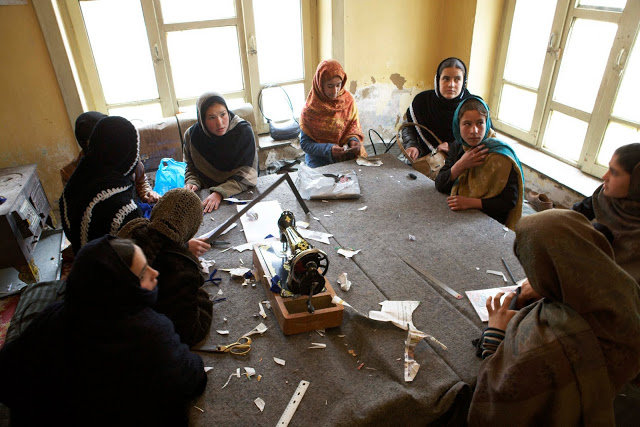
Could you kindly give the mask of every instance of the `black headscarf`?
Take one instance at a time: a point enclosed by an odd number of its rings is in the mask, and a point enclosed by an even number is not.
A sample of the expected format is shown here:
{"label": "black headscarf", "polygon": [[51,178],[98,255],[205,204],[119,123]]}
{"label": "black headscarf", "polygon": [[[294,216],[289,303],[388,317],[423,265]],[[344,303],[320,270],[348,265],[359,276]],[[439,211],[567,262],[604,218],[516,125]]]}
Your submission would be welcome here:
{"label": "black headscarf", "polygon": [[86,151],[91,134],[97,123],[103,118],[108,117],[104,114],[96,111],[89,111],[79,115],[76,120],[75,125],[75,135],[78,143],[82,150]]}
{"label": "black headscarf", "polygon": [[135,188],[132,175],[138,160],[139,141],[136,129],[126,118],[114,116],[104,118],[97,123],[91,135],[87,151],[65,187],[60,200],[60,210],[65,233],[72,245],[75,253],[87,242],[105,234],[114,234],[128,221],[141,215],[134,200]]}
{"label": "black headscarf", "polygon": [[[451,125],[454,113],[460,101],[465,99],[471,95],[467,89],[467,69],[465,64],[457,58],[452,57],[444,60],[438,66],[434,80],[434,90],[430,90],[419,93],[412,102],[406,113],[407,120],[416,123],[426,126],[440,138],[442,142],[450,142],[454,141]],[[448,67],[442,65],[453,60],[457,60],[464,67],[463,72],[464,77],[461,91],[459,95],[452,99],[447,99],[440,94],[439,87],[439,82],[443,69]],[[437,141],[428,133],[416,127],[423,142],[425,138],[435,149],[437,145]]]}
{"label": "black headscarf", "polygon": [[[215,168],[221,171],[230,171],[242,166],[252,167],[255,156],[255,142],[252,128],[248,122],[238,117],[228,109],[226,102],[222,96],[214,92],[209,92],[200,96],[197,102],[197,114],[198,122],[192,127],[191,136],[191,142],[199,153]],[[227,132],[221,136],[214,135],[207,131],[205,124],[205,115],[207,110],[211,105],[216,103],[224,106],[229,116],[229,126]]]}

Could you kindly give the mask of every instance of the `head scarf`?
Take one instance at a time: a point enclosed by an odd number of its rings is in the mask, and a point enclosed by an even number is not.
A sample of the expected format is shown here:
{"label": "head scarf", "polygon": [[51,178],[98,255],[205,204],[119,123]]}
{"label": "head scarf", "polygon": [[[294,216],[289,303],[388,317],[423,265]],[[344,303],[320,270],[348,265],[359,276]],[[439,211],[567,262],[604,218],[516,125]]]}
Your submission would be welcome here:
{"label": "head scarf", "polygon": [[613,251],[605,237],[593,228],[584,216],[575,211],[555,209],[524,217],[516,227],[515,251],[534,290],[544,297],[541,301],[524,308],[509,322],[504,339],[494,355],[487,358],[481,366],[469,416],[470,424],[487,423],[521,425],[538,424],[571,425],[584,423],[613,425],[613,400],[620,387],[640,373],[640,297],[638,284],[613,261]]}
{"label": "head scarf", "polygon": [[[444,60],[438,65],[434,79],[434,89],[422,92],[415,96],[407,111],[407,120],[425,126],[435,133],[442,142],[452,142],[454,139],[450,124],[452,123],[454,112],[459,102],[471,96],[467,89],[467,71],[465,63],[457,58],[452,57]],[[452,99],[447,99],[440,94],[439,87],[439,82],[441,75],[441,68],[443,64],[452,59],[457,59],[463,66],[463,82],[460,94],[456,97]],[[438,143],[432,135],[416,126],[415,128],[423,143],[435,149]]]}
{"label": "head scarf", "polygon": [[79,115],[76,120],[75,125],[75,131],[74,131],[77,142],[83,151],[87,150],[88,143],[92,132],[99,121],[107,116],[105,114],[95,111],[89,111]]}
{"label": "head scarf", "polygon": [[616,262],[640,283],[640,162],[632,169],[628,196],[624,198],[613,198],[605,195],[602,189],[602,185],[597,188],[592,197],[593,207],[595,215],[595,221],[606,226],[613,235],[613,246]]}
{"label": "head scarf", "polygon": [[[350,138],[355,137],[361,142],[365,139],[360,127],[357,109],[353,96],[346,89],[347,76],[339,62],[335,60],[325,60],[319,64],[315,73],[311,90],[307,97],[306,104],[302,111],[300,124],[303,132],[316,142],[337,144],[341,146],[347,144]],[[343,83],[336,99],[329,99],[323,92],[323,84],[327,81],[336,77],[340,77]],[[360,153],[364,152],[363,146]]]}
{"label": "head scarf", "polygon": [[114,116],[104,118],[97,123],[91,135],[87,151],[65,187],[60,200],[60,210],[65,234],[72,244],[75,253],[86,243],[105,234],[115,234],[125,222],[140,215],[134,200],[135,194],[135,187],[133,183],[132,174],[138,161],[139,141],[135,127],[125,118]]}
{"label": "head scarf", "polygon": [[457,179],[450,194],[478,198],[490,198],[499,195],[505,188],[511,171],[514,167],[519,174],[518,199],[515,207],[510,211],[505,224],[512,229],[521,216],[524,190],[524,177],[521,164],[513,149],[505,143],[495,138],[488,138],[491,128],[491,121],[488,105],[479,97],[471,95],[458,105],[454,113],[452,125],[452,130],[456,142],[461,143],[465,151],[474,148],[465,142],[460,133],[460,123],[457,115],[463,105],[473,99],[479,101],[485,108],[487,112],[485,135],[480,143],[487,147],[489,153],[484,164],[464,171]]}
{"label": "head scarf", "polygon": [[[229,110],[225,100],[220,94],[213,92],[208,92],[201,95],[197,102],[197,122],[191,129],[190,141],[198,152],[216,169],[220,171],[231,171],[242,166],[253,166],[255,155],[255,142],[253,132],[250,124]],[[224,106],[228,113],[229,119],[229,125],[226,133],[221,136],[213,135],[206,129],[205,122],[206,111],[212,105],[217,103]]]}

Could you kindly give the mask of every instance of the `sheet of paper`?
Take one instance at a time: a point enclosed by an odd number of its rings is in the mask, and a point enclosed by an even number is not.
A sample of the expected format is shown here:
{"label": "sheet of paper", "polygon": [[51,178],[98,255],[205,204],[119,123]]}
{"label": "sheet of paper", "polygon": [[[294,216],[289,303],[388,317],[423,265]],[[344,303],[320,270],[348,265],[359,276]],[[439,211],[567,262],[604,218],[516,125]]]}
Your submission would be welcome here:
{"label": "sheet of paper", "polygon": [[309,239],[321,242],[321,243],[330,244],[329,238],[334,236],[332,234],[323,232],[305,229],[300,229],[300,228],[296,230],[300,233],[300,235],[306,239]]}
{"label": "sheet of paper", "polygon": [[395,325],[405,330],[408,328],[412,330],[416,330],[416,328],[412,321],[412,313],[417,308],[420,303],[419,301],[387,301],[389,300],[379,303],[382,307],[380,311],[369,311],[369,318],[373,320],[384,321],[390,321]]}
{"label": "sheet of paper", "polygon": [[[265,239],[267,235],[279,236],[279,231],[277,222],[283,212],[280,203],[276,200],[271,201],[259,202],[254,206],[240,218],[244,231],[247,242],[257,241]],[[245,206],[239,205],[237,207],[238,211],[242,210]]]}
{"label": "sheet of paper", "polygon": [[343,248],[339,248],[337,251],[337,253],[342,255],[346,257],[347,258],[351,258],[355,255],[359,253],[361,250],[362,249],[354,250],[356,251],[352,250]]}
{"label": "sheet of paper", "polygon": [[[212,230],[197,237],[197,239],[207,239],[213,235],[224,223],[222,224]],[[225,231],[220,234],[222,235],[226,234],[229,231],[237,226],[237,223],[233,223],[229,225]]]}
{"label": "sheet of paper", "polygon": [[488,321],[488,313],[486,307],[486,301],[489,297],[493,297],[500,292],[508,293],[513,291],[518,287],[514,285],[515,286],[509,286],[497,288],[478,290],[467,291],[465,292],[470,302],[480,318],[481,321],[486,322]]}
{"label": "sheet of paper", "polygon": [[261,335],[268,330],[267,326],[263,323],[261,321],[261,323],[249,332],[243,335],[243,337],[248,337],[252,335],[259,334]]}
{"label": "sheet of paper", "polygon": [[356,164],[363,166],[373,166],[378,167],[376,166],[380,166],[384,163],[379,159],[367,159],[362,157],[358,157],[356,160]]}

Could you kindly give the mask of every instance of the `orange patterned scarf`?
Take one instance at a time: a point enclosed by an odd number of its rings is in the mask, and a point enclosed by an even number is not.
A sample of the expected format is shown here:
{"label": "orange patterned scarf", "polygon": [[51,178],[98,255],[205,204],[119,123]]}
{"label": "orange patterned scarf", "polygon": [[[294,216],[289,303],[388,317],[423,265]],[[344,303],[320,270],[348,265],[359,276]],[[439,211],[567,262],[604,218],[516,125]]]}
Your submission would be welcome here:
{"label": "orange patterned scarf", "polygon": [[[341,146],[346,145],[350,137],[356,137],[362,143],[364,139],[359,122],[357,108],[353,97],[345,88],[347,76],[339,62],[334,60],[324,60],[318,66],[313,81],[312,88],[308,95],[305,106],[302,110],[300,124],[303,131],[313,140],[320,143],[333,143]],[[341,89],[336,99],[330,99],[323,93],[323,83],[337,76],[342,79]],[[365,148],[361,147],[361,155],[366,155]]]}

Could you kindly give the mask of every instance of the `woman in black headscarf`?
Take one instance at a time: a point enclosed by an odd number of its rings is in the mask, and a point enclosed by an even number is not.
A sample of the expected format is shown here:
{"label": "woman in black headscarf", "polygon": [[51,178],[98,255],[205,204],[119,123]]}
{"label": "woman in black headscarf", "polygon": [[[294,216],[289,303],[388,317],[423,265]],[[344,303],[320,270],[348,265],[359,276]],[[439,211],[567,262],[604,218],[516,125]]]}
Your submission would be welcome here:
{"label": "woman in black headscarf", "polygon": [[250,124],[229,110],[225,101],[219,93],[210,92],[201,95],[197,102],[197,122],[185,132],[184,159],[187,164],[185,179],[185,188],[196,191],[207,187],[211,193],[202,203],[206,212],[210,212],[218,208],[220,201],[255,186],[257,182],[257,153],[253,131]]}
{"label": "woman in black headscarf", "polygon": [[406,152],[413,161],[436,150],[448,153],[448,143],[454,141],[451,124],[453,120],[454,113],[460,101],[470,96],[466,87],[467,83],[467,68],[459,58],[451,57],[444,60],[439,64],[434,80],[434,89],[421,92],[413,100],[406,112],[406,121],[420,124],[428,128],[438,136],[443,143],[439,145],[433,136],[416,126],[403,128],[402,133],[403,142]]}
{"label": "woman in black headscarf", "polygon": [[11,409],[12,425],[187,425],[186,407],[189,401],[203,392],[207,381],[202,359],[182,344],[169,319],[151,309],[157,298],[156,288],[158,272],[149,266],[142,251],[130,241],[104,236],[85,245],[78,254],[68,280],[65,300],[50,306],[15,340],[7,344],[0,353],[0,400]]}
{"label": "woman in black headscarf", "polygon": [[71,243],[75,254],[86,243],[105,234],[116,234],[120,228],[130,220],[142,216],[135,202],[135,187],[133,179],[133,172],[138,162],[139,148],[138,134],[134,126],[125,118],[116,116],[102,118],[95,126],[85,155],[81,160],[66,186],[59,201],[62,221],[65,234]]}

